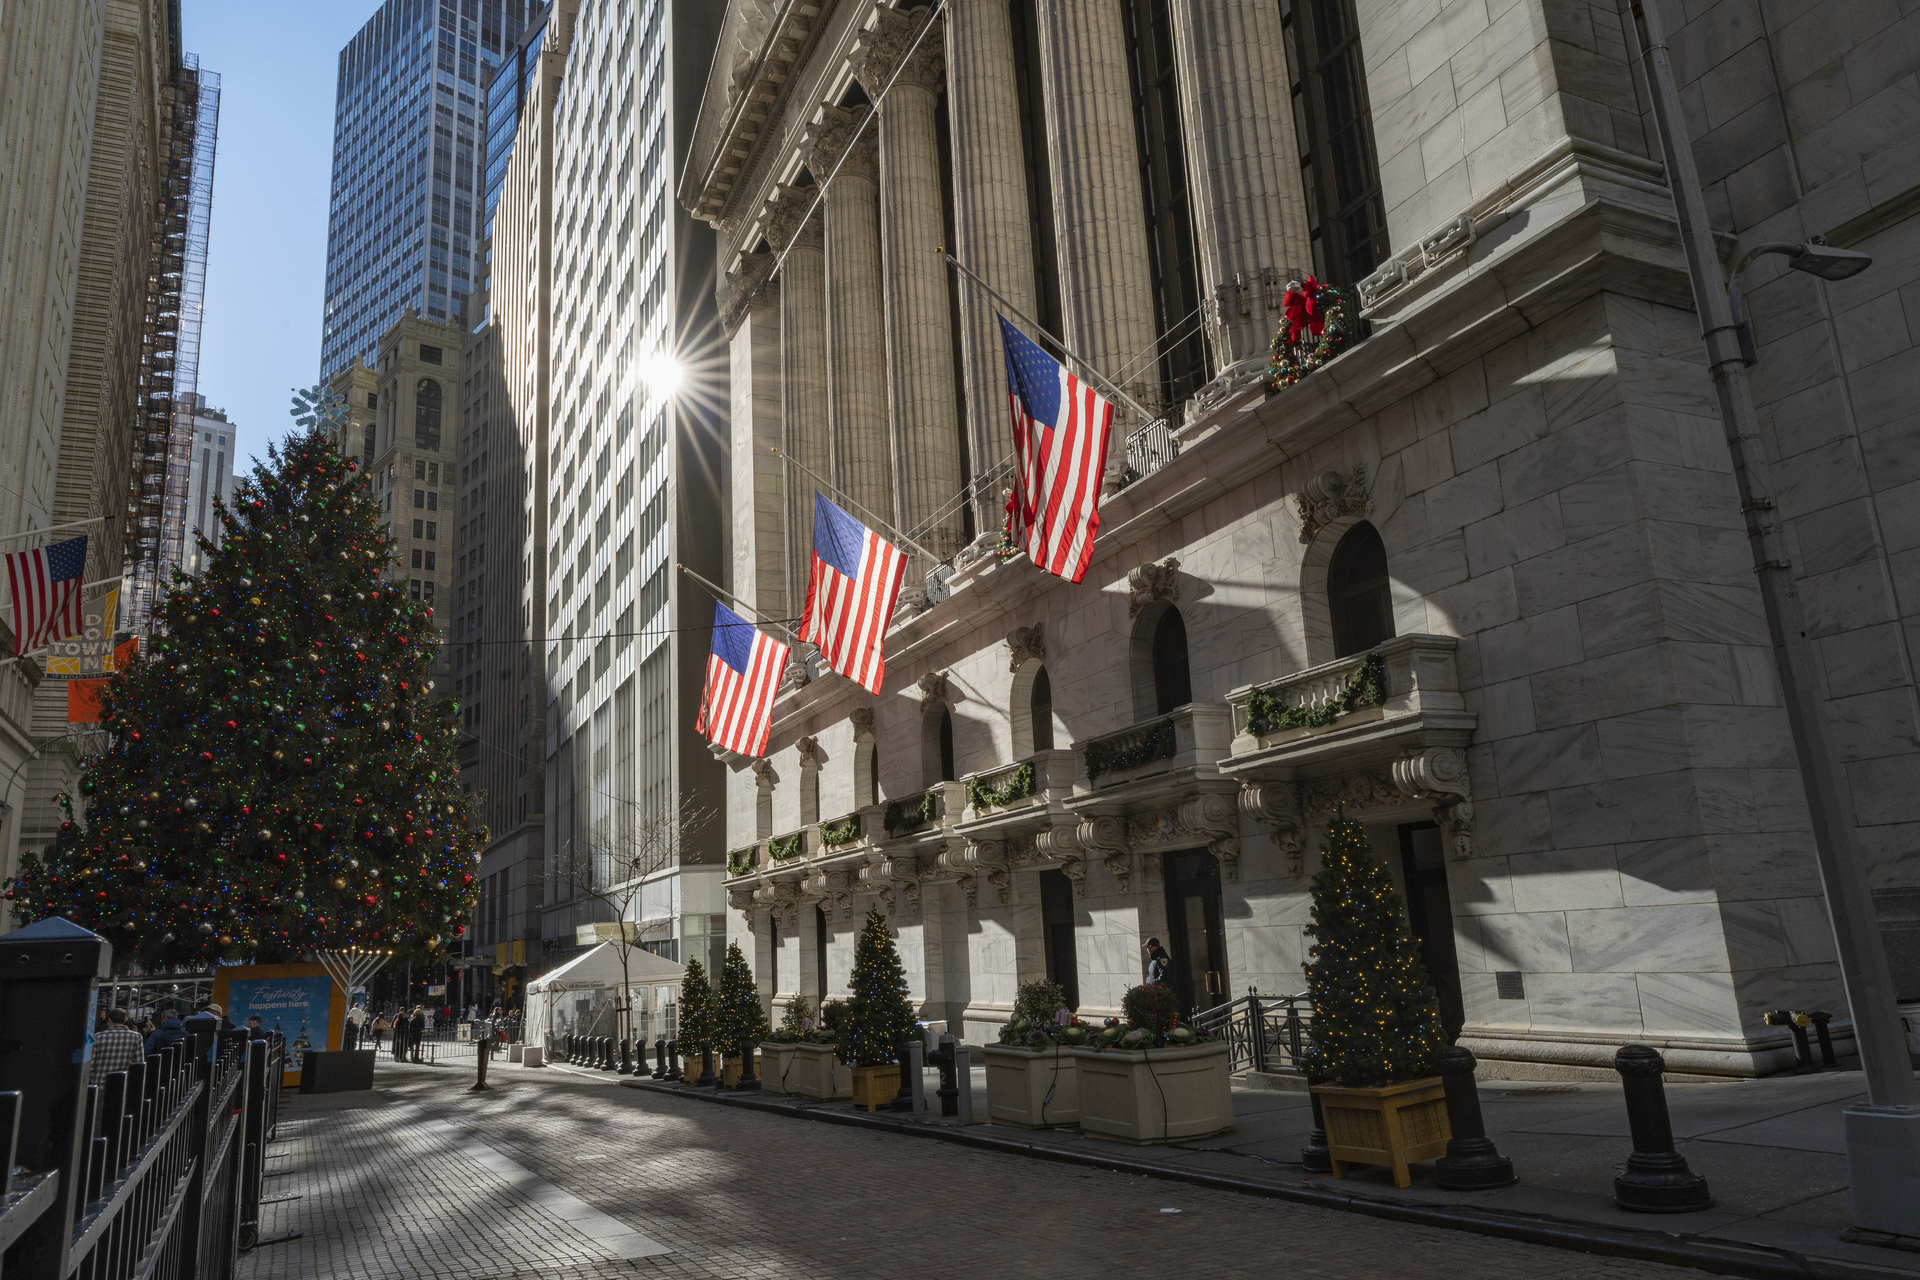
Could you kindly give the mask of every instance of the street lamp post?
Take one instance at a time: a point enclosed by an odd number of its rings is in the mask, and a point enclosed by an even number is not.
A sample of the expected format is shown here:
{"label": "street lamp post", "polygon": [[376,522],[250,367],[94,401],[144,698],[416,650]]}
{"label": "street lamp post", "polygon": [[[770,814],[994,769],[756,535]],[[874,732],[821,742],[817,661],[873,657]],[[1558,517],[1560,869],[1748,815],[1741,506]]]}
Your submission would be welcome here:
{"label": "street lamp post", "polygon": [[1724,285],[1699,176],[1685,129],[1666,45],[1642,0],[1631,0],[1634,32],[1640,51],[1727,440],[1811,822],[1815,850],[1869,1098],[1847,1109],[1845,1119],[1854,1228],[1859,1231],[1920,1238],[1920,1103],[1853,819],[1822,705],[1820,676],[1759,447],[1760,431],[1746,375],[1755,353],[1736,312],[1738,274],[1760,253],[1786,256],[1790,267],[1829,279],[1845,279],[1870,265],[1866,255],[1818,244],[1766,243],[1749,252],[1736,268],[1733,288]]}

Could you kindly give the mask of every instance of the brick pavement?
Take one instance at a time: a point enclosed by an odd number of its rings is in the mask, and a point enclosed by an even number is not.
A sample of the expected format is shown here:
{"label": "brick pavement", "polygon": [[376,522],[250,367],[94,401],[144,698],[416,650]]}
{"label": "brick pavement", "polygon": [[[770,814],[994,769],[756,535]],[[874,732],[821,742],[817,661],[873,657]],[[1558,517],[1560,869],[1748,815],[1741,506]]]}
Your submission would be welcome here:
{"label": "brick pavement", "polygon": [[[242,1264],[241,1280],[278,1276],[519,1278],[554,1277],[892,1278],[940,1272],[1001,1278],[1163,1277],[1171,1270],[1199,1270],[1219,1278],[1391,1276],[1509,1280],[1547,1276],[1598,1280],[1698,1276],[1700,1272],[1599,1257],[1009,1156],[714,1106],[560,1072],[499,1071],[489,1095],[464,1094],[465,1073],[381,1063],[377,1084],[387,1105],[352,1111],[302,1113],[299,1140],[282,1149],[299,1172],[276,1189],[336,1188],[264,1227],[308,1230],[312,1240],[263,1247]],[[497,1186],[400,1102],[412,1103],[669,1250],[625,1261],[592,1261],[576,1230]]]}

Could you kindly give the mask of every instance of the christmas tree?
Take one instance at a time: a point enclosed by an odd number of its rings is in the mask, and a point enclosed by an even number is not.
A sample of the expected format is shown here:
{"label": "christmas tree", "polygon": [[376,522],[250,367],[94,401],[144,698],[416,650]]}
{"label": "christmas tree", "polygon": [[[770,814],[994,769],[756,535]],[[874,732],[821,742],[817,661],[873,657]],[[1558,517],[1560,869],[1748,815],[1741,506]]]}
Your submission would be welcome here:
{"label": "christmas tree", "polygon": [[157,604],[151,646],[110,681],[102,715],[112,745],[82,771],[79,801],[59,796],[67,817],[43,853],[29,853],[7,894],[23,922],[59,915],[86,925],[147,964],[207,964],[216,958],[272,961],[355,947],[426,959],[464,929],[483,832],[468,830],[452,752],[456,707],[428,699],[438,640],[427,609],[386,578],[394,553],[366,478],[328,442],[339,404],[318,389],[305,395],[303,424],[215,510],[225,535],[219,547],[196,535],[207,567],[199,577],[176,576]]}
{"label": "christmas tree", "polygon": [[715,1025],[714,995],[703,967],[697,959],[688,959],[681,984],[677,1029],[679,1052],[689,1056],[714,1047]]}
{"label": "christmas tree", "polygon": [[728,949],[715,1002],[715,1038],[721,1051],[729,1057],[738,1055],[742,1043],[757,1043],[770,1036],[770,1028],[756,989],[752,972],[738,944],[733,942]]}
{"label": "christmas tree", "polygon": [[1403,902],[1388,873],[1373,860],[1362,826],[1342,815],[1331,824],[1322,851],[1322,869],[1312,879],[1312,961],[1306,969],[1314,1013],[1312,1034],[1316,1052],[1308,1068],[1313,1077],[1348,1086],[1374,1087],[1430,1076],[1444,1041],[1437,999],[1407,923]]}
{"label": "christmas tree", "polygon": [[855,1066],[878,1066],[896,1062],[899,1047],[914,1033],[917,1018],[893,938],[878,907],[871,907],[857,944],[854,965],[849,984],[852,993],[837,1043],[839,1060]]}

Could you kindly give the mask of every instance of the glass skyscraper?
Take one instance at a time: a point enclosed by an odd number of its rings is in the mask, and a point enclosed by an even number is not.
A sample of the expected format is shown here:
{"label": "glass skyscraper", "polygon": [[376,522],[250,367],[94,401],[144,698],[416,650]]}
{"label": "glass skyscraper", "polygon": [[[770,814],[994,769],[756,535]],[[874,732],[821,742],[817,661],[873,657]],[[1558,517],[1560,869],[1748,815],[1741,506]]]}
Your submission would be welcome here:
{"label": "glass skyscraper", "polygon": [[357,356],[371,360],[380,336],[409,304],[428,319],[467,328],[478,321],[486,137],[485,90],[505,56],[512,56],[530,17],[545,7],[539,0],[388,0],[339,54],[321,375],[329,378]]}

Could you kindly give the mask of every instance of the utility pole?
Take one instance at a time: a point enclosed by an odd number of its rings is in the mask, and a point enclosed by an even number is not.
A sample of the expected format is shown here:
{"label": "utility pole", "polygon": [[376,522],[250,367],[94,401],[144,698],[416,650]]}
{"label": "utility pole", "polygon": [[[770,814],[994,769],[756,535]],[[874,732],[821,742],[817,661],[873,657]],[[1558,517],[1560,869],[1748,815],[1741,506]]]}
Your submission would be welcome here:
{"label": "utility pole", "polygon": [[[1810,817],[1816,855],[1869,1098],[1844,1112],[1854,1230],[1920,1238],[1920,1105],[1852,812],[1827,723],[1820,669],[1806,626],[1760,448],[1760,433],[1737,325],[1718,254],[1664,39],[1644,0],[1631,0],[1633,22],[1723,422]],[[1797,269],[1840,279],[1864,266],[1864,255],[1819,254],[1805,246],[1784,246]]]}

